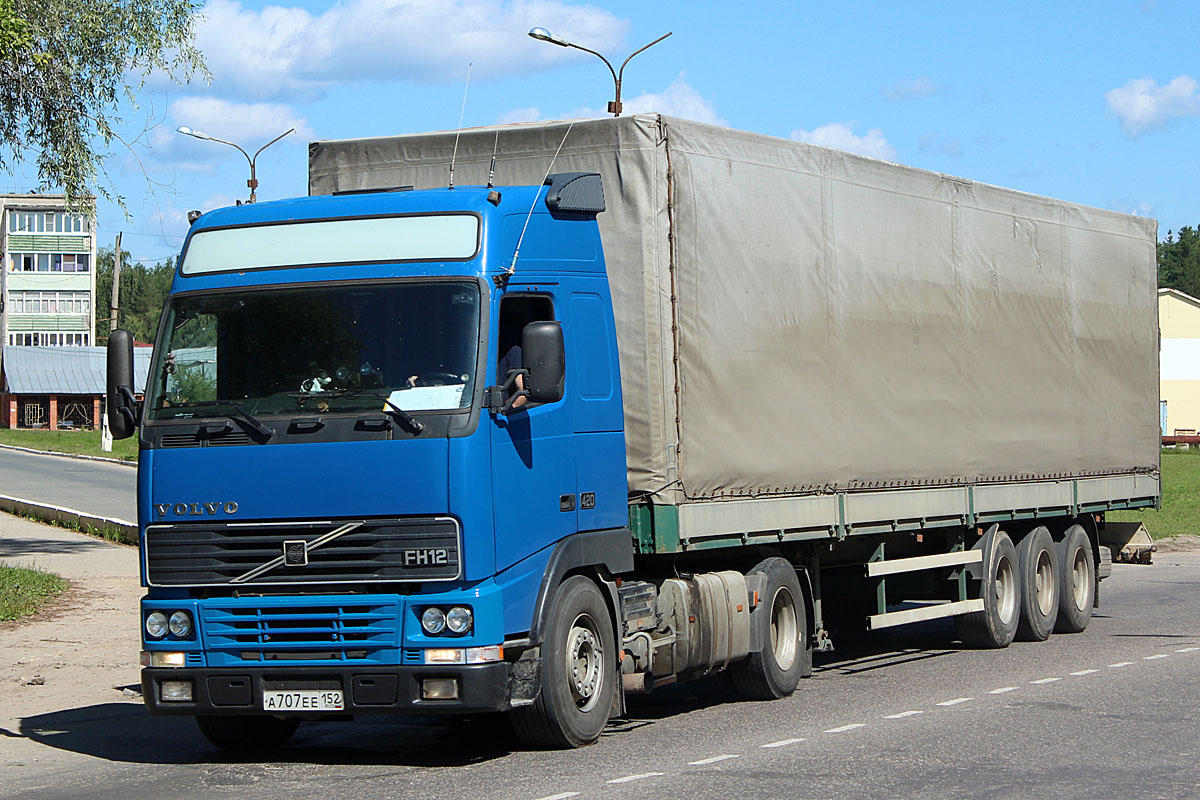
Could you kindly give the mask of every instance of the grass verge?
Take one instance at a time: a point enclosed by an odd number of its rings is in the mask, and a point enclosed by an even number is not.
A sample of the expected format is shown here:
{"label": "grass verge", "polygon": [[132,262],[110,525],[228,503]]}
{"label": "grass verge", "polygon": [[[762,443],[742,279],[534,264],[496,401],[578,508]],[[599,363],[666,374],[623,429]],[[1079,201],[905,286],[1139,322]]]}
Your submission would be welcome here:
{"label": "grass verge", "polygon": [[1162,510],[1144,509],[1108,512],[1105,519],[1120,522],[1143,522],[1152,539],[1168,538],[1184,534],[1200,534],[1200,448],[1194,448],[1187,451],[1164,450],[1162,454]]}
{"label": "grass verge", "polygon": [[0,564],[0,621],[12,620],[35,613],[45,601],[63,592],[67,587],[67,581],[57,575],[38,570]]}
{"label": "grass verge", "polygon": [[87,455],[119,459],[129,461],[137,461],[138,446],[136,437],[114,441],[112,453],[101,451],[101,431],[62,431],[7,429],[0,429],[0,444],[24,447],[35,450]]}

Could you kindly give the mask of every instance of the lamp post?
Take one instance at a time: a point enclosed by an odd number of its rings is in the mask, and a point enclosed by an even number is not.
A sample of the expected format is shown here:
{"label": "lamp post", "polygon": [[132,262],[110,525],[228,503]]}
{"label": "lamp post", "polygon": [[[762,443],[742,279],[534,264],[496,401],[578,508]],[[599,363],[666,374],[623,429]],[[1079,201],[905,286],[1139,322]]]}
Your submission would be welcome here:
{"label": "lamp post", "polygon": [[571,42],[561,37],[553,35],[546,29],[542,27],[533,27],[527,35],[535,39],[548,42],[559,46],[575,48],[599,57],[608,67],[612,75],[615,86],[615,100],[608,102],[607,111],[615,117],[620,115],[622,109],[621,94],[623,71],[625,67],[633,57],[666,38],[672,35],[672,31],[666,34],[635,51],[626,58],[619,70],[615,70],[607,58],[595,51]]}
{"label": "lamp post", "polygon": [[218,138],[199,131],[194,130],[186,126],[177,127],[177,132],[198,139],[212,141],[234,147],[246,157],[250,167],[250,177],[246,184],[250,190],[249,203],[255,203],[258,183],[256,176],[256,159],[266,148],[288,135],[294,132],[294,128],[289,129],[261,147],[251,156],[240,146],[235,143]]}

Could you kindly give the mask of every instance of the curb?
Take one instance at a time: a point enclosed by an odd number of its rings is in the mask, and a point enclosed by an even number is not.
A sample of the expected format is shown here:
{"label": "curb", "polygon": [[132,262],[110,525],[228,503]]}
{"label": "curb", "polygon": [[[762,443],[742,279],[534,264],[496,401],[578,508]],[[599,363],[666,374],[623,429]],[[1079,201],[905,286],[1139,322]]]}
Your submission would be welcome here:
{"label": "curb", "polygon": [[76,454],[53,451],[47,451],[12,445],[0,444],[0,449],[4,449],[35,454],[69,458],[80,460],[96,461],[122,465],[136,468],[138,462],[133,462],[120,459],[82,454]]}
{"label": "curb", "polygon": [[67,527],[77,526],[81,532],[104,538],[111,538],[105,534],[111,531],[116,531],[116,541],[125,544],[138,545],[138,528],[136,524],[122,519],[99,516],[68,508],[49,505],[23,499],[0,495],[0,510],[20,515],[31,516],[43,522],[58,523]]}

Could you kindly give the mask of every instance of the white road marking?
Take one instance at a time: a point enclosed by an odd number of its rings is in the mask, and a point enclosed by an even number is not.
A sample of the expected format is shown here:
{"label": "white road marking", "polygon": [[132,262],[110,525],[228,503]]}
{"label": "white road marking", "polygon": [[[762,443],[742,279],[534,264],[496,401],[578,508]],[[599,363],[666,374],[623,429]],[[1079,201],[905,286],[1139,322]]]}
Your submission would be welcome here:
{"label": "white road marking", "polygon": [[1200,647],[1191,646],[1193,647],[1187,647],[1179,649],[1175,652],[1180,653],[1187,653],[1196,651],[1200,649]]}
{"label": "white road marking", "polygon": [[961,697],[954,699],[937,703],[935,704],[939,706],[947,707],[967,702],[973,699],[969,697]]}
{"label": "white road marking", "polygon": [[1072,672],[1071,671],[1070,675],[1075,676],[1081,676],[1095,673],[1099,670],[1093,669],[1086,669],[1078,671]]}
{"label": "white road marking", "polygon": [[991,694],[1002,694],[1014,691],[1016,691],[1018,687],[1009,686],[996,689],[989,692]]}
{"label": "white road marking", "polygon": [[865,723],[855,723],[842,726],[824,731],[826,733],[840,733],[852,730],[858,728],[865,727]]}
{"label": "white road marking", "polygon": [[733,754],[724,754],[691,762],[687,762],[691,765],[705,765],[736,758],[740,756]]}
{"label": "white road marking", "polygon": [[1171,654],[1156,654],[1144,657],[1143,656],[1143,660],[1155,660],[1162,659],[1167,657]]}
{"label": "white road marking", "polygon": [[574,797],[579,795],[579,792],[565,792],[541,798],[537,800],[566,800],[566,798]]}
{"label": "white road marking", "polygon": [[1111,668],[1120,668],[1132,665],[1133,662],[1125,661],[1123,662],[1119,662],[1108,665]]}
{"label": "white road marking", "polygon": [[650,772],[647,773],[631,775],[620,778],[609,780],[608,783],[613,784],[627,783],[652,777],[662,776],[665,773],[657,772]]}
{"label": "white road marking", "polygon": [[761,745],[762,748],[775,748],[787,746],[804,741],[804,738],[792,738]]}
{"label": "white road marking", "polygon": [[909,710],[899,713],[885,716],[886,719],[898,719],[921,714],[925,712],[918,710]]}
{"label": "white road marking", "polygon": [[1046,684],[1054,682],[1061,680],[1061,677],[1050,677],[1041,679],[1030,681],[1031,684]]}

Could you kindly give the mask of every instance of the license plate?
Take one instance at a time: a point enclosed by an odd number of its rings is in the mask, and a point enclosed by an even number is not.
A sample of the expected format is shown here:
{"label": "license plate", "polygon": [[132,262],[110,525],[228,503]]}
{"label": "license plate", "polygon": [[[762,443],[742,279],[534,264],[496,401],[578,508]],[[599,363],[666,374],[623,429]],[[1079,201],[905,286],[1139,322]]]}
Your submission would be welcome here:
{"label": "license plate", "polygon": [[263,690],[263,711],[344,711],[344,698],[342,690]]}

